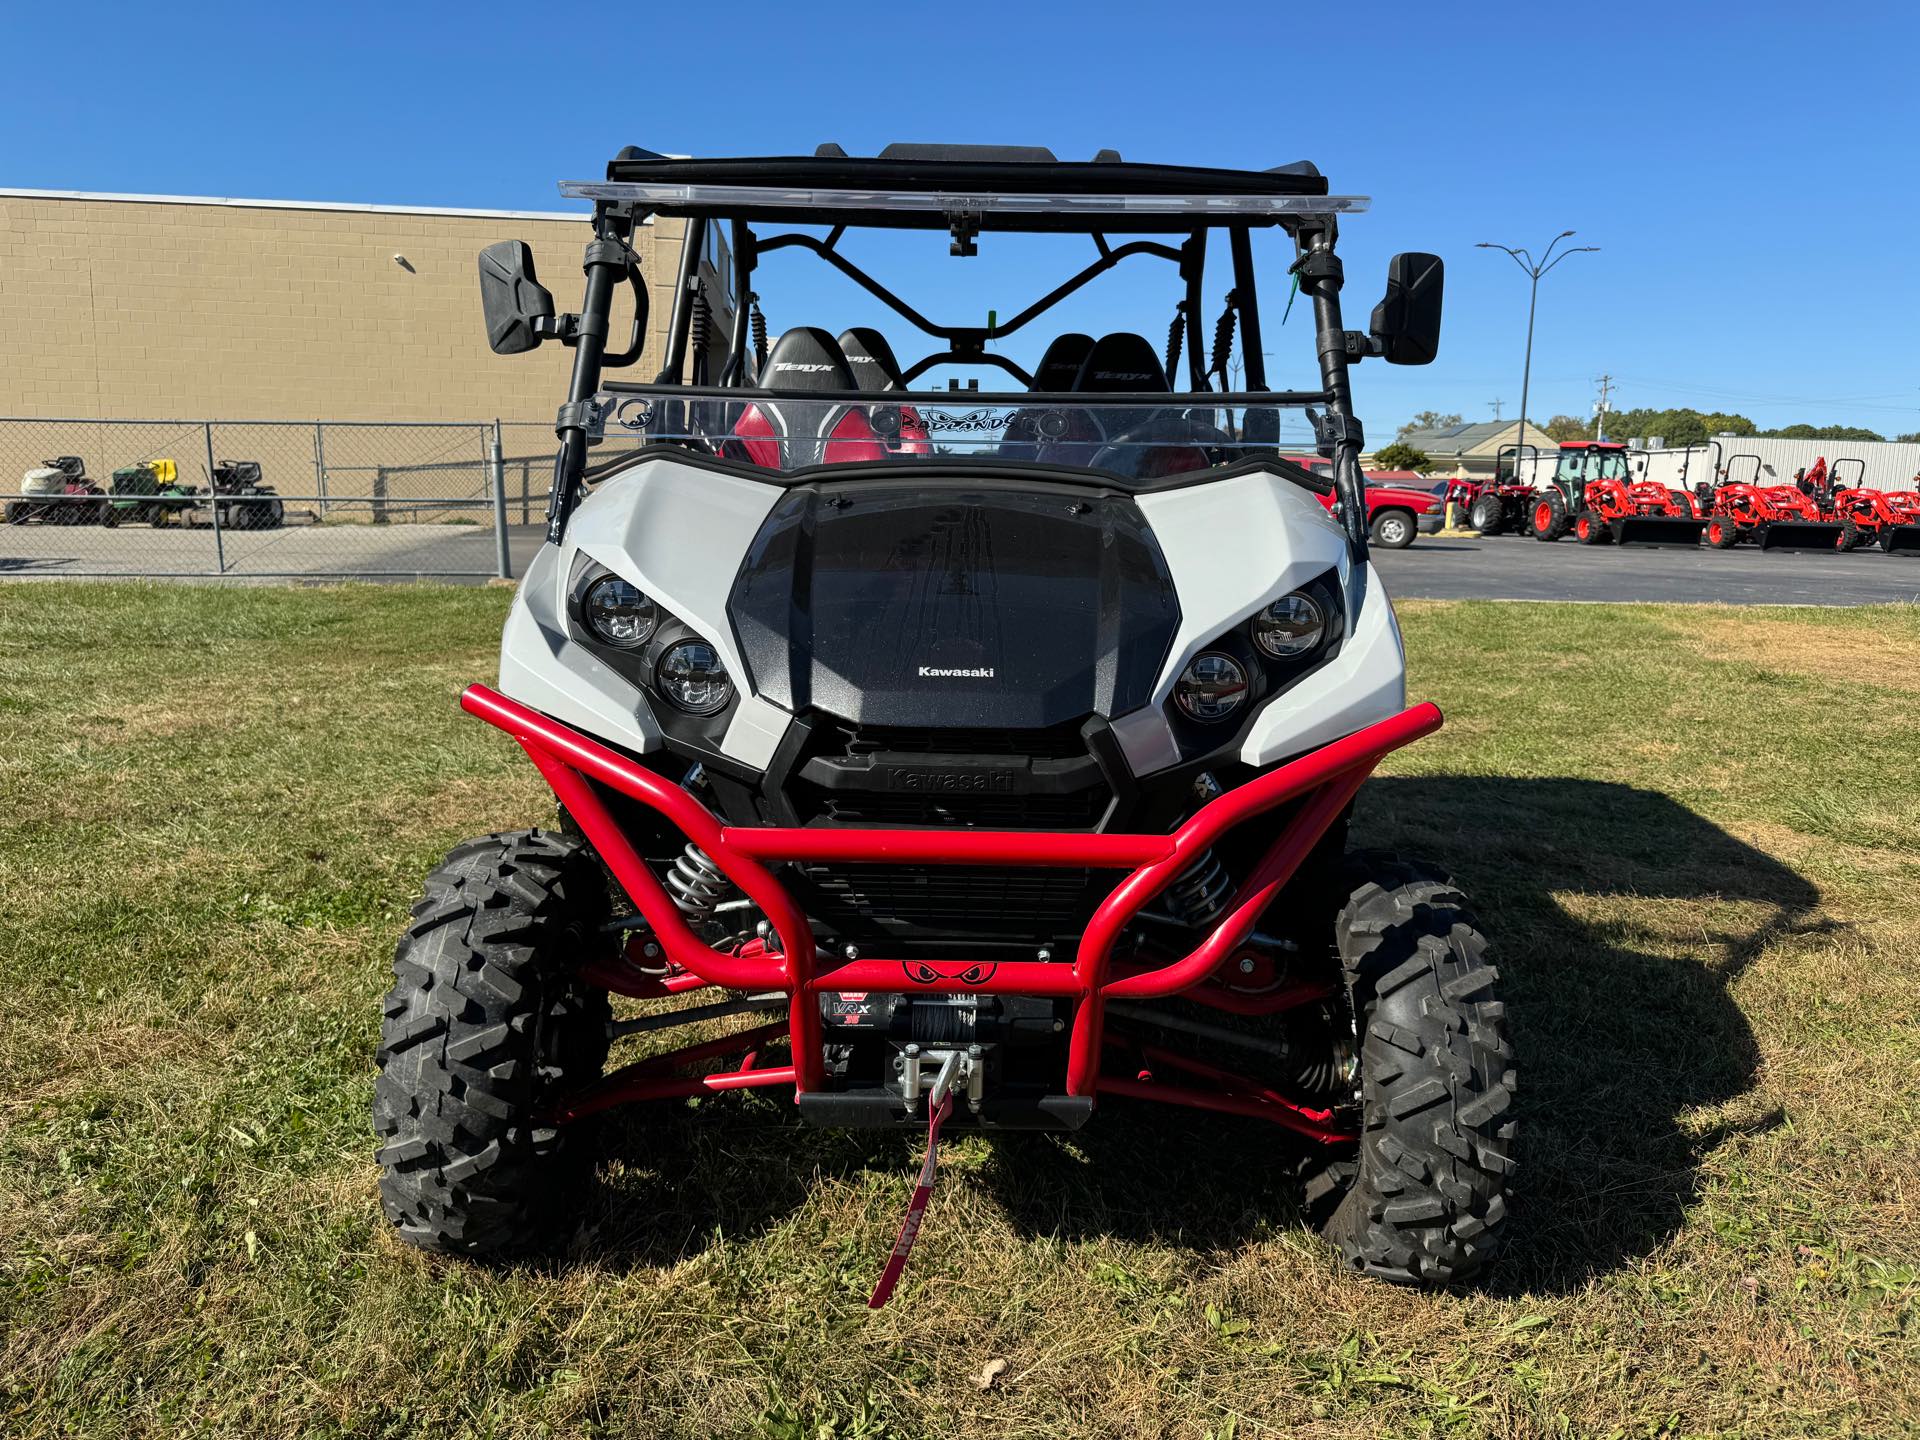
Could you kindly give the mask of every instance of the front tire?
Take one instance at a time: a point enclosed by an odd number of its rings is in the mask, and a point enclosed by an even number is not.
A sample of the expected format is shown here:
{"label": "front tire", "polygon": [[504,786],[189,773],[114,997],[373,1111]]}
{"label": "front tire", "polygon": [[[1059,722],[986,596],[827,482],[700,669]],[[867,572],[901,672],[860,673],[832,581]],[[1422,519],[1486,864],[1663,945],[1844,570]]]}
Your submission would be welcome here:
{"label": "front tire", "polygon": [[1417,532],[1416,522],[1410,512],[1390,509],[1379,514],[1372,523],[1372,539],[1375,544],[1386,549],[1406,549],[1412,542]]}
{"label": "front tire", "polygon": [[1705,537],[1708,545],[1713,548],[1724,549],[1731,548],[1738,544],[1740,539],[1740,527],[1730,518],[1716,516],[1710,519],[1706,528]]}
{"label": "front tire", "polygon": [[1322,1229],[1351,1268],[1387,1281],[1430,1286],[1466,1280],[1484,1268],[1497,1252],[1507,1209],[1506,1188],[1514,1167],[1515,1124],[1510,1114],[1515,1074],[1502,1006],[1493,995],[1498,972],[1484,961],[1486,942],[1460,891],[1438,870],[1388,855],[1350,856],[1350,895],[1336,922],[1336,936],[1360,1038],[1362,1134],[1349,1188]]}
{"label": "front tire", "polygon": [[422,1249],[473,1256],[538,1247],[564,1235],[567,1210],[592,1161],[577,1138],[545,1122],[543,1113],[555,1099],[597,1078],[604,1066],[610,1010],[605,992],[580,983],[576,967],[613,944],[602,930],[610,910],[605,879],[584,845],[539,830],[487,836],[456,847],[430,876],[394,958],[395,983],[386,1000],[373,1119],[383,1143],[378,1156],[383,1207],[403,1241]]}
{"label": "front tire", "polygon": [[1469,526],[1483,535],[1496,535],[1504,528],[1505,516],[1505,505],[1500,496],[1490,493],[1484,493],[1475,499],[1469,513]]}
{"label": "front tire", "polygon": [[1574,533],[1580,544],[1595,545],[1609,543],[1613,537],[1606,523],[1594,511],[1582,511],[1575,521]]}

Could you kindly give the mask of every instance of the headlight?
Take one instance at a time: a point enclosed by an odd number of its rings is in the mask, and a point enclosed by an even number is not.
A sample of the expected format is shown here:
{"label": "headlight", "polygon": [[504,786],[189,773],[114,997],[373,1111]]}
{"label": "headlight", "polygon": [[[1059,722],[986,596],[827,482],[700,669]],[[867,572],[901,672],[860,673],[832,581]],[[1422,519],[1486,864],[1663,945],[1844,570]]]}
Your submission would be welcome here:
{"label": "headlight", "polygon": [[1300,658],[1318,648],[1327,633],[1326,617],[1319,603],[1303,591],[1295,591],[1272,603],[1254,617],[1250,625],[1251,636],[1260,649],[1270,657],[1283,660]]}
{"label": "headlight", "polygon": [[656,688],[675,706],[692,715],[705,716],[717,713],[727,705],[733,694],[732,684],[715,649],[705,641],[696,639],[674,643],[662,654],[655,671]]}
{"label": "headlight", "polygon": [[1248,676],[1239,662],[1227,655],[1217,652],[1206,652],[1196,657],[1176,682],[1173,693],[1175,702],[1186,715],[1197,721],[1212,723],[1227,719],[1246,701],[1248,689]]}
{"label": "headlight", "polygon": [[645,644],[657,626],[659,612],[653,601],[635,586],[619,576],[607,575],[595,581],[589,588],[583,600],[582,611],[589,628],[597,638],[608,644],[622,648],[636,648]]}

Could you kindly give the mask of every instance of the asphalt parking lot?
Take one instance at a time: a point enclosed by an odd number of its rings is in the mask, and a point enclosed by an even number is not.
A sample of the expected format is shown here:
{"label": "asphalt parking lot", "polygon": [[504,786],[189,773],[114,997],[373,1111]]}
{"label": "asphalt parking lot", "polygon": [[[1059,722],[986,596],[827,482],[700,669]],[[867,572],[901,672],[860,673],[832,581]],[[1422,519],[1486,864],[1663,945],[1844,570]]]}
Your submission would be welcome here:
{"label": "asphalt parking lot", "polygon": [[1759,550],[1743,546],[1728,550],[1642,546],[1584,546],[1565,539],[1548,545],[1524,536],[1421,537],[1405,551],[1372,551],[1390,592],[1397,598],[1528,600],[1606,602],[1702,602],[1839,606],[1920,601],[1920,556],[1886,555],[1877,550],[1840,554]]}
{"label": "asphalt parking lot", "polygon": [[[1526,537],[1420,537],[1408,550],[1372,552],[1395,598],[1838,605],[1920,601],[1920,556],[1887,556],[1876,550],[1839,554],[1578,545],[1567,539],[1548,546]],[[483,526],[411,525],[296,527],[267,532],[229,532],[223,538],[226,581],[485,579],[494,572],[494,532]],[[210,531],[154,531],[144,527],[0,526],[0,578],[136,578],[171,572],[174,579],[210,579],[219,565]],[[520,576],[544,539],[544,526],[509,527],[513,572]]]}

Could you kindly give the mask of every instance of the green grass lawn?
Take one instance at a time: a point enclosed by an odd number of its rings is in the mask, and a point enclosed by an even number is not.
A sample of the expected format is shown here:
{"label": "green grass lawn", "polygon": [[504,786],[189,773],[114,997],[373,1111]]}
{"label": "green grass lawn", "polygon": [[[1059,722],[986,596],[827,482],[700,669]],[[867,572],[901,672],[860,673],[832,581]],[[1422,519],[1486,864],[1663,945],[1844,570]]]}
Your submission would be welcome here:
{"label": "green grass lawn", "polygon": [[1414,696],[1439,700],[1449,727],[1394,759],[1363,799],[1358,839],[1426,852],[1456,869],[1494,935],[1518,1045],[1523,1150],[1509,1256],[1488,1285],[1454,1294],[1412,1294],[1348,1276],[1293,1216],[1287,1150],[1265,1126],[1114,1106],[1079,1136],[957,1140],[901,1297],[876,1316],[863,1303],[910,1188],[915,1136],[809,1132],[759,1096],[627,1113],[606,1135],[600,1194],[561,1258],[498,1270],[430,1260],[396,1246],[379,1219],[368,1114],[377,1023],[393,938],[423,873],[459,837],[546,819],[547,793],[516,749],[452,703],[461,684],[492,677],[503,591],[393,588],[289,590],[52,585],[0,589],[0,1435],[1106,1435],[1889,1436],[1920,1428],[1920,738],[1920,611],[1440,604],[1405,607]]}

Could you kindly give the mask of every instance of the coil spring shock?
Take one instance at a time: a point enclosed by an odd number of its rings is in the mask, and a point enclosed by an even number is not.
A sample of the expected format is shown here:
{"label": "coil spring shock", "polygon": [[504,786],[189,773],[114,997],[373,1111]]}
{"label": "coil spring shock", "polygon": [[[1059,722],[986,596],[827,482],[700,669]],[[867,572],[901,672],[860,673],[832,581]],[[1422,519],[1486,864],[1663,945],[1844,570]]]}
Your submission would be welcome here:
{"label": "coil spring shock", "polygon": [[1226,366],[1231,355],[1237,312],[1237,293],[1230,290],[1225,297],[1225,308],[1216,324],[1213,346],[1208,373],[1219,377],[1222,389],[1226,390],[1231,388]]}
{"label": "coil spring shock", "polygon": [[769,351],[767,325],[764,315],[760,308],[757,294],[748,294],[750,308],[749,316],[752,337],[756,358],[756,377],[765,370]]}
{"label": "coil spring shock", "polygon": [[663,881],[677,907],[690,921],[699,922],[711,917],[716,906],[733,887],[721,869],[698,847],[689,843],[682,854],[675,859]]}
{"label": "coil spring shock", "polygon": [[1230,874],[1210,847],[1170,885],[1166,893],[1167,906],[1174,916],[1195,929],[1212,923],[1225,909],[1233,889]]}
{"label": "coil spring shock", "polygon": [[1177,303],[1175,313],[1169,327],[1165,358],[1165,370],[1170,382],[1177,386],[1176,374],[1180,357],[1185,323],[1185,302]]}

